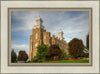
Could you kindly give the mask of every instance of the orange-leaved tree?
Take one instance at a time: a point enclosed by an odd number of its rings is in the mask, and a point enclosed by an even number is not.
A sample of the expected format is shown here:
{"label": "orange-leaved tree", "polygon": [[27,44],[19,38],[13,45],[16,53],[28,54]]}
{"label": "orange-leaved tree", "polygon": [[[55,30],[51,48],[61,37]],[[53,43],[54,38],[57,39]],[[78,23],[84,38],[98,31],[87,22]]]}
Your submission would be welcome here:
{"label": "orange-leaved tree", "polygon": [[19,51],[18,60],[19,61],[27,61],[28,57],[28,54],[24,51]]}
{"label": "orange-leaved tree", "polygon": [[59,58],[63,55],[63,54],[58,45],[51,45],[48,50],[46,58],[49,60],[50,59],[54,58],[55,56]]}
{"label": "orange-leaved tree", "polygon": [[75,58],[79,57],[83,54],[84,46],[82,40],[76,38],[72,39],[69,43],[69,51],[70,55],[71,55]]}

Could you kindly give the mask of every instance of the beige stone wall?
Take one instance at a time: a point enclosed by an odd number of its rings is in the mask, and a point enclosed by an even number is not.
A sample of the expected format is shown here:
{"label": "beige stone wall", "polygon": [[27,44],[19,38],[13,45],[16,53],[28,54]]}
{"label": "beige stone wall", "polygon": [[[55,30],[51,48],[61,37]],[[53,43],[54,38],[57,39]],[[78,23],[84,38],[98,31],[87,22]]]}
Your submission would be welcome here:
{"label": "beige stone wall", "polygon": [[33,50],[33,54],[32,58],[34,58],[35,55],[36,57],[37,51],[38,50]]}
{"label": "beige stone wall", "polygon": [[50,38],[50,34],[51,36],[50,32],[43,32],[43,43],[49,46],[51,45]]}
{"label": "beige stone wall", "polygon": [[51,43],[52,45],[56,44],[55,40],[55,36],[54,34],[51,38]]}
{"label": "beige stone wall", "polygon": [[59,40],[59,38],[57,36],[56,39],[54,34],[51,39],[53,40],[51,40],[52,44],[51,42],[52,45],[55,44],[59,45],[59,47],[65,49],[65,50],[69,55],[68,47],[68,43],[62,39],[63,40]]}

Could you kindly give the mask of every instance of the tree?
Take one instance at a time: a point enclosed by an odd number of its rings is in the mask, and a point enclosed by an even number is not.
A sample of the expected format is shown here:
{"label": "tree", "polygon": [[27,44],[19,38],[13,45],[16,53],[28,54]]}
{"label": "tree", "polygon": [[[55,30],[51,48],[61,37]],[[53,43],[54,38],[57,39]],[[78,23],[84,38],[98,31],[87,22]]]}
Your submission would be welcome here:
{"label": "tree", "polygon": [[17,58],[17,56],[15,52],[14,53],[14,48],[11,52],[11,62],[16,62]]}
{"label": "tree", "polygon": [[63,58],[70,58],[73,57],[64,50],[66,49],[61,48],[61,50],[63,54]]}
{"label": "tree", "polygon": [[47,55],[48,47],[47,45],[43,44],[39,45],[37,47],[38,51],[37,49],[37,55],[36,56],[40,58],[42,58],[46,56]]}
{"label": "tree", "polygon": [[37,52],[36,56],[32,59],[32,62],[41,62],[45,61],[45,56],[47,55],[48,47],[47,45],[43,44],[39,45],[37,47]]}
{"label": "tree", "polygon": [[83,56],[87,58],[89,57],[89,51],[87,47],[85,47],[83,53],[84,51]]}
{"label": "tree", "polygon": [[28,54],[24,51],[19,51],[18,60],[19,61],[27,61],[28,57]]}
{"label": "tree", "polygon": [[66,53],[65,49],[61,48],[62,54],[63,52],[63,57],[66,58],[67,56],[67,51]]}
{"label": "tree", "polygon": [[58,45],[51,45],[48,50],[48,52],[46,56],[47,60],[51,59],[55,59],[53,58],[56,57],[60,58],[63,54]]}
{"label": "tree", "polygon": [[73,39],[69,42],[69,52],[71,56],[72,54],[72,57],[76,58],[82,55],[80,54],[83,54],[84,46],[82,40],[75,38]]}
{"label": "tree", "polygon": [[88,49],[89,51],[89,33],[86,38],[86,46]]}
{"label": "tree", "polygon": [[87,47],[84,47],[83,53],[84,52],[85,53],[89,53],[89,51]]}

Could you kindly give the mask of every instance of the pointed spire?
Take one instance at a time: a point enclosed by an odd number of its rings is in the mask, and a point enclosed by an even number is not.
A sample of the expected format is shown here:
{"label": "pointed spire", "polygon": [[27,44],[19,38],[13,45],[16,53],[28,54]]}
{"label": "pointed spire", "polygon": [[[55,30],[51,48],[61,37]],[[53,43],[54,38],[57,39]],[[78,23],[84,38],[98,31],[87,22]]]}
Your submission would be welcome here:
{"label": "pointed spire", "polygon": [[41,19],[40,14],[38,18]]}
{"label": "pointed spire", "polygon": [[43,22],[42,18],[40,16],[39,14],[39,16],[36,20],[36,21],[41,20],[39,21]]}
{"label": "pointed spire", "polygon": [[62,29],[60,27],[59,33],[63,33]]}

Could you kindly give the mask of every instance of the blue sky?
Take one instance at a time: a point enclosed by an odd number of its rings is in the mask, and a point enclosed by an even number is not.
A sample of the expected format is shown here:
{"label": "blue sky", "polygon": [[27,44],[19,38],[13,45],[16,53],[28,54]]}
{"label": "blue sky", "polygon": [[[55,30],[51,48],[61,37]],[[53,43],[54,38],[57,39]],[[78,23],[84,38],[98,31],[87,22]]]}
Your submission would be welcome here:
{"label": "blue sky", "polygon": [[82,39],[82,40],[85,46],[86,44],[86,35],[88,34],[89,30],[89,12],[87,11],[12,11],[11,14],[11,49],[15,49],[14,50],[18,55],[18,52],[21,50],[25,50],[29,55],[29,42],[30,36],[32,33],[32,27],[33,29],[35,24],[36,24],[35,20],[40,16],[43,20],[44,21],[43,24],[44,25],[46,30],[52,33],[50,34],[53,35],[58,36],[58,32],[61,28],[64,33],[63,38],[64,36],[64,39],[68,42],[74,38],[77,38]]}

